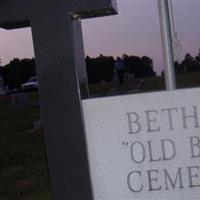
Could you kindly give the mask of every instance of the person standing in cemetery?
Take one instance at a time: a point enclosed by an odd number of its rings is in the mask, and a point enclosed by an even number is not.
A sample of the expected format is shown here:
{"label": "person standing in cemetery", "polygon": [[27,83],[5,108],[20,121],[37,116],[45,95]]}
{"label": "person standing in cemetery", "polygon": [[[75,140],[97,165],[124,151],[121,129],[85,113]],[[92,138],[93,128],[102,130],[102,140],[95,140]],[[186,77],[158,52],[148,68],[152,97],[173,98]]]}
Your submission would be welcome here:
{"label": "person standing in cemetery", "polygon": [[119,84],[123,84],[124,82],[124,77],[125,69],[125,65],[123,61],[120,57],[117,57],[117,59],[115,65],[115,69],[117,73]]}

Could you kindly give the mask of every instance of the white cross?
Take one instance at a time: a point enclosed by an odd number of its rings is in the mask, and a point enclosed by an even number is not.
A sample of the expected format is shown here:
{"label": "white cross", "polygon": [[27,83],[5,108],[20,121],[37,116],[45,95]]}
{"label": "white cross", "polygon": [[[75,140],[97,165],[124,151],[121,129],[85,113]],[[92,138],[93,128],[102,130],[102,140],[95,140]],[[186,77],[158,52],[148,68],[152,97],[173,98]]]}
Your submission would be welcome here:
{"label": "white cross", "polygon": [[34,0],[1,0],[0,5],[0,26],[7,29],[20,28],[29,26],[32,20],[34,21],[41,17],[47,16],[51,12],[57,13],[58,12],[62,12],[59,14],[71,15],[74,19],[81,18],[88,18],[93,17],[104,16],[116,13],[116,1],[110,0]]}
{"label": "white cross", "polygon": [[[82,88],[87,88],[87,76],[85,64],[84,51],[82,37],[82,33],[81,24],[78,19],[93,17],[102,16],[113,14],[116,13],[116,2],[111,0],[5,0],[0,2],[0,27],[8,29],[19,28],[26,27],[31,25],[33,31],[33,39],[35,48],[36,60],[38,67],[40,64],[39,55],[42,54],[37,52],[42,50],[41,46],[47,49],[52,43],[53,45],[53,40],[49,41],[51,33],[50,29],[47,27],[51,27],[54,31],[57,29],[59,24],[63,23],[62,28],[66,30],[70,31],[69,27],[70,27],[72,23],[73,37],[70,41],[74,41],[73,46],[74,53],[75,59],[75,64],[77,69],[78,77],[80,84]],[[40,44],[38,49],[38,41],[42,40],[46,38],[47,44]],[[63,35],[58,32],[54,34],[54,37],[59,38]],[[87,96],[87,91],[81,90],[83,96]],[[58,51],[65,51],[65,49],[62,50],[60,46]],[[46,35],[42,35],[43,32],[45,34],[47,30]],[[65,40],[65,36],[61,39]],[[67,23],[67,17],[69,21]],[[69,50],[70,46],[67,47]],[[34,34],[36,32],[37,30],[37,34]],[[68,36],[68,38],[72,36]]]}
{"label": "white cross", "polygon": [[[112,0],[1,0],[0,5],[0,26],[8,29],[24,27],[31,25],[32,31],[36,62],[37,73],[39,78],[40,107],[42,120],[45,130],[45,140],[47,148],[48,161],[52,187],[55,200],[82,200],[84,199],[91,200],[91,192],[85,142],[84,129],[80,97],[78,86],[77,73],[76,65],[79,63],[76,59],[84,59],[81,28],[79,21],[76,24],[72,19],[93,17],[107,15],[115,13]],[[76,46],[73,43],[79,40],[80,45]],[[75,35],[75,30],[81,31]]]}

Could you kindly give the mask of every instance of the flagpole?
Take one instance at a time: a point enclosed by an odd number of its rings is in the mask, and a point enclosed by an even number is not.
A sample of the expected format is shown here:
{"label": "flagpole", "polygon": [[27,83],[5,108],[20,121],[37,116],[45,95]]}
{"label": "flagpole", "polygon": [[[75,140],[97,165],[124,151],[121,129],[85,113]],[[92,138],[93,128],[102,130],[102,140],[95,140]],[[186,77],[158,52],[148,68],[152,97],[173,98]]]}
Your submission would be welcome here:
{"label": "flagpole", "polygon": [[168,90],[172,90],[176,89],[175,72],[173,54],[173,48],[171,31],[170,22],[169,7],[168,0],[157,0],[158,4],[159,15],[160,25],[161,36],[162,42],[163,54],[165,69],[165,77],[166,89]]}
{"label": "flagpole", "polygon": [[175,51],[174,43],[175,35],[174,20],[173,9],[172,0],[168,0],[169,12],[170,27],[171,36],[172,40],[173,55],[173,59],[175,62],[175,53],[174,55]]}

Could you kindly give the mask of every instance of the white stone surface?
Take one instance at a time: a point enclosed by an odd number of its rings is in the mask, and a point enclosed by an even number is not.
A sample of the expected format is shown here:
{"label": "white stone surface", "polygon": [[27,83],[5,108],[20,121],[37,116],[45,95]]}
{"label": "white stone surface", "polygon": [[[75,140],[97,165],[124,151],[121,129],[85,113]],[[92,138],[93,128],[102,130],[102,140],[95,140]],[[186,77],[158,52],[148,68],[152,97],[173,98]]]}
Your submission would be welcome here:
{"label": "white stone surface", "polygon": [[84,100],[83,103],[83,109],[85,120],[86,135],[88,147],[89,159],[93,189],[95,200],[103,200],[154,199],[170,200],[174,199],[178,200],[183,199],[199,199],[200,193],[200,92],[200,88],[195,89],[188,89],[165,92],[159,92],[121,96]]}

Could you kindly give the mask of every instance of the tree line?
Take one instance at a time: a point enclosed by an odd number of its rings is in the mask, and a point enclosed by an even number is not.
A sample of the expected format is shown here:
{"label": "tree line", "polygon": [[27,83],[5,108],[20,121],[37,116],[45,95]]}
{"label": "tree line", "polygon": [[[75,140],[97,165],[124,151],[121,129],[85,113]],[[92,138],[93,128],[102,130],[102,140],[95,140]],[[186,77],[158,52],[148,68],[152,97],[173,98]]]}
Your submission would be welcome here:
{"label": "tree line", "polygon": [[185,56],[184,59],[181,63],[175,62],[175,70],[177,74],[181,73],[192,72],[196,72],[200,71],[200,48],[196,56],[195,57],[191,56],[188,52]]}
{"label": "tree line", "polygon": [[[177,74],[185,73],[190,72],[200,72],[200,48],[196,56],[193,57],[191,54],[187,53],[186,54],[184,58],[181,62],[176,61],[174,62],[175,72]],[[164,71],[162,71],[162,76],[164,76]]]}
{"label": "tree line", "polygon": [[[30,59],[21,59],[15,58],[8,64],[0,68],[0,76],[3,77],[6,86],[8,86],[8,89],[13,89],[15,88],[20,90],[21,84],[27,81],[31,77],[36,75],[35,60],[34,58]],[[114,77],[113,74],[114,66],[116,61],[114,57],[101,55],[95,58],[86,57],[86,64],[88,79],[89,84],[98,83],[103,80],[107,82],[112,82]],[[157,75],[156,74],[153,69],[153,61],[150,57],[144,56],[140,57],[132,55],[131,56],[124,54],[122,58],[125,65],[125,72],[128,73],[134,74],[135,78],[143,78],[153,76]]]}
{"label": "tree line", "polygon": [[[4,80],[5,84],[10,90],[15,88],[20,89],[22,83],[26,82],[29,78],[36,75],[35,60],[34,58],[30,59],[22,59],[14,58],[10,63],[4,66],[0,66],[0,75]],[[107,82],[112,82],[114,78],[114,74],[113,72],[116,59],[111,56],[107,56],[101,55],[95,58],[92,58],[88,56],[86,58],[86,64],[88,79],[89,84],[98,83],[103,80]],[[146,56],[139,57],[139,56],[123,54],[122,59],[125,65],[125,72],[133,74],[135,78],[144,78],[148,77],[157,76],[154,70],[153,61],[150,57]],[[175,61],[175,70],[176,74],[191,72],[200,72],[200,48],[197,55],[193,57],[188,52],[184,57],[183,61],[179,62]]]}
{"label": "tree line", "polygon": [[8,88],[9,89],[16,89],[20,90],[21,86],[21,84],[26,82],[29,78],[36,75],[35,61],[34,57],[33,59],[23,59],[21,60],[17,58],[14,58],[10,63],[2,67],[1,65],[0,70],[0,76],[4,79],[4,83]]}

